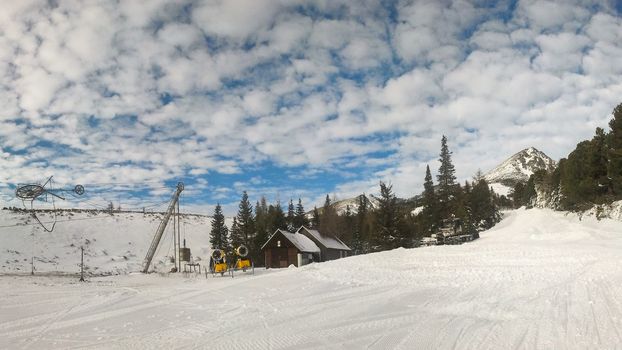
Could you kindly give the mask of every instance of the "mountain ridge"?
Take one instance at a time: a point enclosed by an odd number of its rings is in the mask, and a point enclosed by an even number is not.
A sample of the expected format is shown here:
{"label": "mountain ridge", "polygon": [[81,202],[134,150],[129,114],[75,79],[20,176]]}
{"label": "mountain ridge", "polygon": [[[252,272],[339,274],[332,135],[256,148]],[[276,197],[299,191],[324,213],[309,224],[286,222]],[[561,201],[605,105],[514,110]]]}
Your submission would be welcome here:
{"label": "mountain ridge", "polygon": [[533,147],[529,147],[518,152],[511,156],[494,168],[483,175],[484,179],[492,186],[494,191],[498,194],[507,196],[515,185],[519,182],[527,182],[530,176],[538,170],[552,171],[557,166],[557,162],[541,151]]}

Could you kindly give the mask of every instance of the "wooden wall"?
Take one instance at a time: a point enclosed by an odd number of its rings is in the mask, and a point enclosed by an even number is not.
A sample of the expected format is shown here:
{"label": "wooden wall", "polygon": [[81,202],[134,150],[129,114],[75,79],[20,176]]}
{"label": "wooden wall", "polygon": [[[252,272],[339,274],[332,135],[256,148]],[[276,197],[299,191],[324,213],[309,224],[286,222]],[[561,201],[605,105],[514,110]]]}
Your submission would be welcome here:
{"label": "wooden wall", "polygon": [[[264,249],[266,268],[278,268],[287,267],[292,264],[296,266],[298,265],[297,260],[298,249],[288,240],[281,234],[277,233],[268,243]],[[279,248],[278,244],[279,240],[281,244]]]}

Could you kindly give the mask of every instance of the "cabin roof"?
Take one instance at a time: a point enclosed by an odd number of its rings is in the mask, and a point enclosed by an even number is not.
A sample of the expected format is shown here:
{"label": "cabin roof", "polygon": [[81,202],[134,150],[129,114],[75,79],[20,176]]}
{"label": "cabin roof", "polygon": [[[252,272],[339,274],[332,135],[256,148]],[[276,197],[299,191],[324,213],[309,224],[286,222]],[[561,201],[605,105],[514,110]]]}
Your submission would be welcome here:
{"label": "cabin roof", "polygon": [[[319,231],[306,228],[306,227],[302,226],[298,231],[299,234],[303,230],[305,231],[326,248],[340,250],[351,251],[351,249],[337,237],[325,235],[322,235]],[[303,236],[305,234],[300,234]]]}
{"label": "cabin roof", "polygon": [[277,229],[270,237],[266,242],[261,248],[263,250],[265,247],[273,238],[277,233],[280,233],[294,245],[298,250],[302,252],[313,253],[319,253],[320,249],[313,241],[304,235],[299,233],[292,233],[281,229]]}

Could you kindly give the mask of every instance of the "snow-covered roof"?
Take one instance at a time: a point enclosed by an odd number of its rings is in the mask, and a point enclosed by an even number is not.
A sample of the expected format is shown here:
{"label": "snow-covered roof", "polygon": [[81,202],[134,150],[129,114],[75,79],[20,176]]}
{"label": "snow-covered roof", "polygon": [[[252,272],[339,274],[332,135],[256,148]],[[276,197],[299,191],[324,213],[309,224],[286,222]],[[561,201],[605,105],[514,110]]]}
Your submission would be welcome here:
{"label": "snow-covered roof", "polygon": [[293,244],[296,248],[302,252],[313,253],[319,253],[320,251],[319,247],[310,239],[304,235],[299,233],[293,233],[283,230],[277,229],[270,237],[266,242],[261,248],[263,250],[264,248],[272,239],[277,233],[280,233]]}
{"label": "snow-covered roof", "polygon": [[322,235],[319,231],[315,230],[308,229],[304,226],[298,229],[298,233],[302,235],[300,231],[304,230],[312,236],[316,240],[321,244],[327,248],[331,249],[344,250],[350,251],[351,249],[337,237]]}

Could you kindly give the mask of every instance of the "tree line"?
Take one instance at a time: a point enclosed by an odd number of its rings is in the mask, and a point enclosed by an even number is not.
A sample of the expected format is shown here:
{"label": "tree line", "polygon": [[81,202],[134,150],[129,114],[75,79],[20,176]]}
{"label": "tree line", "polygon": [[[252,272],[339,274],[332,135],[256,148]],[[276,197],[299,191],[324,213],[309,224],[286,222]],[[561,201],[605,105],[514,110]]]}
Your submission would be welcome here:
{"label": "tree line", "polygon": [[243,192],[237,214],[234,218],[230,230],[225,224],[225,220],[220,203],[216,207],[211,224],[210,241],[212,247],[228,250],[243,244],[248,247],[257,265],[264,263],[261,247],[278,228],[294,232],[302,225],[317,230],[323,234],[336,236],[349,246],[355,254],[361,254],[403,247],[407,248],[417,246],[420,239],[437,231],[443,224],[443,220],[455,218],[460,219],[463,225],[463,230],[470,233],[490,228],[500,220],[499,205],[502,199],[494,193],[479,171],[471,182],[467,181],[462,185],[456,181],[455,170],[447,143],[447,139],[444,135],[441,140],[440,163],[435,185],[428,165],[426,168],[423,193],[409,199],[398,199],[391,184],[379,182],[379,194],[375,196],[359,195],[352,206],[348,205],[339,213],[333,200],[327,195],[323,206],[319,208],[315,207],[308,216],[299,197],[297,204],[290,199],[286,213],[280,203],[268,204],[264,196],[253,207],[249,201],[247,193]]}
{"label": "tree line", "polygon": [[622,199],[622,103],[613,109],[613,117],[609,123],[609,128],[607,132],[598,126],[592,139],[579,142],[576,147],[566,158],[562,158],[555,169],[549,172],[543,170],[534,173],[526,184],[517,184],[511,196],[514,206],[533,206],[540,193],[542,199],[550,206],[560,210],[580,211],[588,209],[596,205],[607,204]]}

